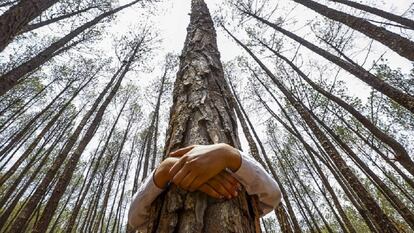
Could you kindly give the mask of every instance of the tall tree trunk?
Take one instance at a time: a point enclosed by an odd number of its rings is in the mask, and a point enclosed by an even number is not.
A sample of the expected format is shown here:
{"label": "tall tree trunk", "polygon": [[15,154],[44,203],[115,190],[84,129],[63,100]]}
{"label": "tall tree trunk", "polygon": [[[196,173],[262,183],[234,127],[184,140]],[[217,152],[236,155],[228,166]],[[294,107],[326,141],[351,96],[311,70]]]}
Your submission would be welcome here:
{"label": "tall tree trunk", "polygon": [[[87,176],[87,180],[84,184],[76,202],[71,212],[65,231],[67,233],[71,233],[76,222],[79,212],[84,204],[84,201],[96,176],[99,171],[100,166],[102,166],[101,161],[105,154],[109,146],[109,144],[112,138],[113,133],[114,133],[122,112],[122,110],[118,115],[111,128],[110,129],[102,149],[97,157],[92,170],[90,176]],[[100,142],[96,150],[95,155],[97,154],[100,146]],[[104,140],[102,137],[100,141]]]}
{"label": "tall tree trunk", "polygon": [[384,232],[398,232],[397,228],[382,210],[376,201],[372,197],[342,157],[333,144],[312,118],[309,112],[307,112],[302,103],[296,100],[291,93],[253,53],[242,43],[229,32],[228,32],[232,37],[259,65],[272,80],[275,84],[283,93],[305,122],[314,134],[327,153],[338,168],[341,173],[347,180],[349,184],[367,208],[371,213],[376,223],[381,227]]}
{"label": "tall tree trunk", "polygon": [[78,95],[92,80],[95,76],[94,74],[88,81],[76,90],[72,96],[61,108],[58,112],[47,124],[37,136],[31,143],[23,153],[10,168],[0,179],[0,185],[2,185],[18,168],[23,162],[31,153],[36,147],[40,141],[59,119],[66,109]]}
{"label": "tall tree trunk", "polygon": [[44,11],[59,1],[57,0],[21,0],[17,4],[13,6],[0,16],[0,52],[4,50],[7,45],[9,44],[22,28],[23,28],[31,21],[40,15]]}
{"label": "tall tree trunk", "polygon": [[347,0],[331,0],[329,1],[340,3],[354,8],[374,14],[381,17],[408,27],[414,30],[414,21],[410,19],[382,10],[378,8],[373,7],[353,1]]}
{"label": "tall tree trunk", "polygon": [[[250,147],[250,151],[252,155],[264,168],[268,167],[274,179],[277,181],[288,210],[289,216],[284,208],[284,207],[276,209],[275,212],[276,216],[277,216],[283,232],[292,232],[301,233],[301,229],[295,214],[289,200],[290,199],[287,193],[274,168],[256,132],[255,131],[254,127],[249,118],[241,103],[232,83],[231,78],[229,78],[229,83],[235,100],[234,104],[234,108],[242,127],[242,129]],[[259,155],[259,151],[251,134],[249,130],[249,125],[257,141],[261,148],[263,156],[265,159],[266,163],[261,159]],[[283,220],[290,219],[292,222],[293,226],[290,226],[290,223]]]}
{"label": "tall tree trunk", "polygon": [[414,96],[403,92],[397,88],[394,87],[379,78],[367,71],[362,67],[344,60],[332,54],[327,51],[322,49],[297,35],[282,28],[277,25],[266,20],[250,12],[245,11],[246,14],[248,14],[259,21],[284,34],[290,38],[298,42],[314,52],[341,67],[361,80],[376,90],[382,93],[401,105],[410,111],[414,113]]}
{"label": "tall tree trunk", "polygon": [[[41,170],[48,161],[49,157],[70,127],[74,118],[71,120],[62,131],[56,139],[45,152],[41,157],[36,169],[32,172],[25,182],[25,184],[17,189],[18,186],[21,180],[26,176],[28,171],[30,167],[26,166],[21,172],[14,182],[10,185],[8,189],[5,193],[0,203],[4,210],[0,216],[0,230],[3,230],[4,225],[11,216],[14,210],[16,211],[15,207],[21,202],[21,198],[25,193],[31,184],[32,185],[36,178],[39,174]],[[16,190],[18,190],[10,204],[8,204],[7,208],[4,208],[7,201]],[[9,221],[12,222],[13,220]]]}
{"label": "tall tree trunk", "polygon": [[414,62],[414,42],[397,34],[375,25],[362,18],[358,17],[333,9],[321,4],[311,0],[293,0],[293,1],[303,5],[322,15],[331,19],[342,23],[348,26],[353,29],[358,31],[388,47],[400,55]]}
{"label": "tall tree trunk", "polygon": [[[173,98],[174,102],[171,109],[170,122],[167,137],[165,156],[173,150],[193,144],[226,143],[240,149],[240,145],[237,133],[237,125],[233,110],[231,106],[230,92],[225,81],[217,47],[214,25],[207,7],[203,0],[192,0],[192,9],[190,23],[186,40],[175,85]],[[175,186],[171,186],[164,195],[159,196],[153,205],[150,215],[149,232],[215,232],[219,233],[232,232],[247,233],[260,232],[260,225],[257,213],[257,208],[249,196],[244,192],[236,199],[224,201],[211,198],[200,192],[188,193],[180,190]]]}
{"label": "tall tree trunk", "polygon": [[292,121],[287,113],[277,99],[273,95],[270,91],[254,73],[254,75],[256,78],[266,89],[275,101],[280,108],[287,119],[291,126],[290,127],[279,117],[271,110],[269,106],[265,103],[257,92],[256,93],[257,96],[266,109],[287,131],[298,139],[304,146],[304,147],[312,161],[319,174],[324,185],[330,193],[335,205],[339,212],[342,218],[347,226],[348,231],[352,233],[357,233],[342,207],[337,196],[316,160],[314,154],[318,154],[312,147],[305,142],[295,125]]}
{"label": "tall tree trunk", "polygon": [[12,138],[8,144],[4,146],[0,152],[0,157],[2,157],[6,155],[13,147],[17,143],[24,137],[28,131],[37,121],[40,118],[51,109],[51,108],[69,88],[70,88],[74,81],[72,81],[67,84],[65,88],[61,90],[57,96],[44,108],[33,117],[16,135]]}
{"label": "tall tree trunk", "polygon": [[47,190],[47,188],[50,184],[58,172],[60,168],[66,159],[69,153],[77,141],[83,129],[105,96],[115,80],[119,74],[122,70],[124,66],[122,66],[116,73],[97,98],[91,107],[86,114],[85,114],[73,133],[71,135],[67,141],[63,149],[54,160],[51,166],[46,173],[40,184],[36,188],[36,190],[33,194],[29,199],[26,205],[13,224],[11,230],[12,233],[21,231],[23,227],[30,217],[34,210],[34,208],[38,203]]}
{"label": "tall tree trunk", "polygon": [[346,143],[341,140],[342,139],[320,119],[310,110],[308,108],[307,110],[313,117],[337,142],[343,149],[354,161],[359,168],[369,177],[373,180],[373,182],[384,196],[397,211],[404,219],[410,227],[414,230],[414,214],[410,210],[394,193],[382,180],[382,179],[375,174],[353,151]]}
{"label": "tall tree trunk", "polygon": [[325,90],[314,82],[298,68],[295,64],[275,50],[270,47],[266,44],[262,42],[259,42],[263,45],[270,50],[277,56],[287,63],[288,63],[291,68],[302,78],[319,93],[340,106],[349,112],[353,116],[363,125],[375,136],[383,142],[392,148],[396,156],[395,159],[408,171],[414,176],[414,163],[408,154],[406,150],[400,143],[390,136],[384,132],[371,122],[368,118],[363,115],[351,105],[345,101],[338,97]]}
{"label": "tall tree trunk", "polygon": [[102,20],[120,11],[141,1],[142,0],[136,0],[132,2],[114,9],[110,11],[104,13],[98,16],[92,20],[82,25],[71,32],[62,38],[52,44],[37,55],[12,70],[1,76],[0,81],[0,96],[4,95],[8,91],[18,84],[18,81],[27,74],[32,71],[36,69],[55,56],[59,53],[64,51],[59,50],[66,44],[86,30],[97,24]]}
{"label": "tall tree trunk", "polygon": [[67,14],[62,15],[57,17],[46,20],[36,23],[30,24],[25,27],[19,32],[18,31],[18,35],[32,31],[47,25],[55,23],[62,20],[67,19],[73,16],[83,13],[92,9],[97,8],[96,6],[92,6],[80,10],[71,12]]}
{"label": "tall tree trunk", "polygon": [[135,47],[133,49],[123,71],[115,84],[113,88],[104,101],[98,110],[94,118],[75,151],[74,151],[64,169],[45,207],[46,211],[43,212],[38,224],[37,223],[32,233],[41,233],[46,231],[56,209],[58,204],[68,185],[72,177],[76,167],[83,152],[93,137],[97,130],[99,126],[106,109],[118,91],[124,78],[128,72],[138,53],[138,52],[142,45],[142,41],[136,41]]}

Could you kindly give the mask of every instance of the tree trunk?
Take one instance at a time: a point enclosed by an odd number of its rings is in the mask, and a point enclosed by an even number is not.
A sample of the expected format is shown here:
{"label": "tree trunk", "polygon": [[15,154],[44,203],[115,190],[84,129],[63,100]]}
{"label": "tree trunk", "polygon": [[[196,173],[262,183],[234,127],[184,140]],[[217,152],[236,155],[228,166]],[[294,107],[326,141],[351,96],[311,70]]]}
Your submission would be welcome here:
{"label": "tree trunk", "polygon": [[91,7],[89,7],[76,11],[66,14],[53,18],[36,23],[30,24],[25,27],[19,32],[18,31],[18,35],[32,31],[47,25],[52,24],[57,22],[71,17],[85,12],[95,8],[97,7],[93,6]]}
{"label": "tree trunk", "polygon": [[414,163],[408,154],[406,150],[400,143],[390,136],[385,133],[375,125],[366,117],[363,115],[351,105],[345,102],[345,101],[338,97],[325,90],[316,84],[295,65],[288,59],[264,43],[260,42],[260,43],[273,52],[273,53],[291,66],[292,69],[311,86],[319,93],[340,106],[350,113],[353,116],[363,125],[375,136],[390,147],[392,148],[396,156],[396,160],[409,172],[414,176]]}
{"label": "tree trunk", "polygon": [[[292,232],[301,233],[301,229],[295,214],[289,200],[290,199],[288,195],[273,166],[252,124],[239,99],[237,94],[234,89],[231,79],[229,78],[230,87],[232,91],[235,101],[234,105],[235,111],[238,117],[247,140],[249,145],[251,154],[265,169],[267,166],[273,176],[273,177],[277,182],[281,191],[284,201],[288,209],[288,214],[283,207],[276,209],[275,212],[281,226],[282,232]],[[249,125],[257,141],[261,148],[263,156],[265,159],[266,163],[261,159],[259,155],[259,151],[251,134],[249,130]],[[293,225],[292,227],[288,221],[283,221],[286,219],[290,219]]]}
{"label": "tree trunk", "polygon": [[10,168],[0,179],[0,185],[2,185],[18,168],[26,159],[36,147],[41,140],[59,119],[66,109],[83,89],[90,83],[95,76],[94,74],[85,84],[78,88],[72,96],[61,108],[58,112],[47,124],[37,136],[31,143],[19,158]]}
{"label": "tree trunk", "polygon": [[13,6],[0,16],[0,52],[2,52],[8,44],[9,44],[22,28],[23,28],[31,21],[40,15],[44,11],[59,1],[57,0],[21,0],[17,4]]}
{"label": "tree trunk", "polygon": [[[237,133],[237,123],[231,104],[231,97],[225,80],[217,46],[214,25],[207,7],[203,0],[192,0],[192,9],[190,23],[184,49],[181,58],[180,67],[174,89],[173,104],[171,109],[170,122],[167,137],[165,156],[176,149],[193,144],[203,144],[226,143],[240,149],[240,145]],[[159,196],[153,205],[150,214],[150,222],[147,228],[149,232],[211,232],[224,233],[230,232],[247,233],[260,232],[260,226],[257,208],[252,198],[244,192],[237,198],[228,201],[213,199],[200,192],[188,193],[173,186],[168,189],[164,195]]]}
{"label": "tree trunk", "polygon": [[1,76],[0,81],[0,96],[4,95],[8,91],[18,84],[18,81],[27,74],[32,71],[36,69],[55,56],[59,53],[64,52],[60,49],[66,44],[86,30],[97,24],[102,20],[126,8],[135,4],[142,0],[137,0],[127,4],[119,7],[110,11],[104,13],[98,16],[92,20],[82,25],[71,32],[62,38],[52,44],[37,55],[26,62],[20,65],[12,70]]}
{"label": "tree trunk", "polygon": [[414,113],[414,96],[406,93],[392,86],[387,83],[364,69],[364,68],[353,63],[350,63],[332,54],[327,51],[322,49],[306,40],[300,37],[295,34],[284,29],[275,24],[268,21],[250,12],[244,11],[247,15],[248,14],[259,21],[271,27],[308,48],[309,49],[330,61],[339,66],[370,86],[376,90],[382,93],[401,105],[410,111]]}
{"label": "tree trunk", "polygon": [[50,184],[54,178],[70,152],[77,141],[81,132],[100,103],[112,85],[114,81],[121,71],[123,67],[123,65],[112,78],[97,98],[90,109],[88,111],[83,117],[81,121],[76,128],[67,141],[63,149],[54,160],[51,166],[46,173],[39,186],[36,187],[36,190],[33,194],[29,199],[27,204],[17,218],[13,224],[11,230],[12,233],[16,232],[16,233],[20,232],[25,224],[29,219],[34,210],[34,208],[38,203],[47,190],[47,188]]}
{"label": "tree trunk", "polygon": [[408,27],[414,30],[414,21],[404,17],[390,13],[391,12],[384,11],[378,8],[372,7],[371,7],[367,5],[352,1],[346,0],[330,0],[330,1],[339,3],[370,13],[400,24]]}
{"label": "tree trunk", "polygon": [[259,65],[283,93],[302,118],[306,123],[337,167],[341,173],[347,180],[349,184],[355,192],[360,198],[362,202],[371,213],[376,223],[381,227],[384,232],[398,232],[397,228],[382,210],[378,204],[367,191],[354,173],[340,155],[336,148],[315,122],[309,112],[307,112],[302,103],[296,100],[288,90],[284,86],[256,56],[242,43],[229,32],[228,32],[237,43],[246,50],[246,51]]}
{"label": "tree trunk", "polygon": [[133,62],[136,58],[138,52],[142,45],[141,41],[136,41],[135,47],[128,60],[123,71],[112,89],[98,110],[94,118],[75,151],[74,151],[64,169],[45,207],[46,211],[43,212],[38,224],[36,224],[33,233],[41,233],[46,231],[56,209],[58,204],[68,185],[72,177],[76,167],[83,152],[93,137],[97,130],[99,126],[106,109],[118,91],[124,78],[128,72]]}
{"label": "tree trunk", "polygon": [[313,1],[309,0],[292,0],[298,3],[303,5],[328,18],[342,23],[348,26],[353,29],[358,31],[388,47],[400,55],[414,62],[414,42],[397,34],[375,25],[362,18],[351,15],[328,7]]}

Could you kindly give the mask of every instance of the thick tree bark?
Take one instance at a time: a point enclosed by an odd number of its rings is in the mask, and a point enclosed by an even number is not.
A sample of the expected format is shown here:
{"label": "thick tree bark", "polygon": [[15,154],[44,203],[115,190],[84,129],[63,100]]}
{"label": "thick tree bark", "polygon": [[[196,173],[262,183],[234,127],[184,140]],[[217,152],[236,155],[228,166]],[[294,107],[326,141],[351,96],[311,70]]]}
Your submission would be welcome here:
{"label": "thick tree bark", "polygon": [[342,157],[333,144],[312,118],[309,112],[304,108],[303,104],[296,100],[291,93],[252,52],[247,46],[242,43],[229,32],[228,32],[237,43],[252,57],[283,93],[305,122],[314,134],[326,152],[338,168],[341,173],[347,180],[349,184],[355,192],[360,198],[362,202],[371,213],[376,223],[381,227],[384,232],[398,232],[397,228],[382,210],[376,201],[372,197]]}
{"label": "thick tree bark", "polygon": [[353,1],[347,0],[330,0],[330,1],[339,3],[364,11],[374,14],[381,17],[408,27],[414,30],[414,21],[404,17],[382,10],[378,8],[373,7]]}
{"label": "thick tree bark", "polygon": [[[216,42],[216,33],[214,29],[214,25],[207,7],[203,0],[192,0],[192,10],[190,24],[186,41],[181,60],[180,67],[175,85],[173,98],[174,102],[171,111],[169,128],[167,134],[165,157],[173,150],[193,144],[226,143],[240,149],[240,145],[237,133],[237,125],[235,116],[231,104],[230,93],[226,84]],[[155,201],[150,213],[150,222],[147,228],[149,232],[211,232],[224,233],[230,232],[247,233],[260,232],[257,209],[252,198],[244,192],[237,198],[228,201],[213,199],[200,192],[188,193],[172,186]]]}
{"label": "thick tree bark", "polygon": [[0,81],[0,96],[4,95],[8,91],[18,84],[18,81],[27,74],[36,69],[45,63],[58,54],[62,52],[62,47],[80,34],[93,26],[97,24],[102,20],[120,11],[141,1],[142,0],[136,0],[132,2],[109,11],[102,14],[90,21],[77,28],[62,38],[52,44],[37,55],[26,62],[20,65],[12,70],[1,76]]}
{"label": "thick tree bark", "polygon": [[57,0],[21,0],[17,4],[13,6],[0,16],[0,52],[4,50],[7,45],[9,44],[22,28],[23,28],[31,21],[40,15],[44,11],[59,1]]}
{"label": "thick tree bark", "polygon": [[392,86],[369,72],[362,67],[344,60],[336,56],[304,39],[297,35],[282,28],[275,24],[252,13],[247,11],[242,11],[251,16],[261,22],[284,34],[290,38],[294,40],[303,45],[312,51],[316,53],[330,61],[339,66],[370,86],[376,90],[382,93],[401,105],[410,111],[414,113],[414,96],[406,93]]}

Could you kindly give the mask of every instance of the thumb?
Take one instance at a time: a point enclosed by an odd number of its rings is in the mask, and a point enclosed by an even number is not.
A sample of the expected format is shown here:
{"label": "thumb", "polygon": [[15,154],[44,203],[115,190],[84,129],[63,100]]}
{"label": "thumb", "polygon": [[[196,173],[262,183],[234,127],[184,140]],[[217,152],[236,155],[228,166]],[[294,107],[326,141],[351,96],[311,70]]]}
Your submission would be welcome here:
{"label": "thumb", "polygon": [[182,156],[193,149],[195,146],[196,145],[192,145],[187,147],[182,148],[170,153],[169,156],[170,157],[180,157]]}

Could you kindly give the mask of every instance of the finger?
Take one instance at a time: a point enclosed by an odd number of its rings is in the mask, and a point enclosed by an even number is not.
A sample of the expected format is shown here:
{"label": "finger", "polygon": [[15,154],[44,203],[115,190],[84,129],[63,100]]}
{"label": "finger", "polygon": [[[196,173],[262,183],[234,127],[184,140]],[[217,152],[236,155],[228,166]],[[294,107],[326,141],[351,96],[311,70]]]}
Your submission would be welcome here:
{"label": "finger", "polygon": [[237,191],[237,187],[238,186],[234,185],[227,180],[223,174],[224,173],[221,173],[216,177],[218,182],[234,197],[236,197],[238,195]]}
{"label": "finger", "polygon": [[169,156],[172,157],[180,157],[182,156],[193,149],[195,146],[196,145],[192,145],[187,147],[182,148],[170,153]]}
{"label": "finger", "polygon": [[221,173],[220,173],[224,179],[225,179],[229,182],[234,186],[237,188],[241,188],[241,185],[239,181],[230,173],[226,171],[225,171]]}
{"label": "finger", "polygon": [[199,175],[191,184],[189,188],[190,191],[192,192],[196,190],[204,184],[209,180],[209,177],[205,177],[204,175]]}
{"label": "finger", "polygon": [[229,199],[231,199],[232,195],[217,179],[216,176],[208,181],[208,183],[215,191]]}
{"label": "finger", "polygon": [[227,172],[221,172],[220,175],[221,178],[225,180],[231,184],[231,188],[232,192],[236,191],[241,189],[241,185],[240,183],[231,173]]}
{"label": "finger", "polygon": [[180,170],[179,171],[172,179],[172,182],[177,185],[180,186],[182,181],[187,175],[190,172],[186,167]]}
{"label": "finger", "polygon": [[198,190],[214,198],[220,199],[224,197],[214,190],[211,186],[206,183],[207,184],[202,185]]}
{"label": "finger", "polygon": [[185,157],[182,158],[177,161],[171,168],[169,172],[169,176],[172,177],[174,177],[183,167],[187,161],[187,158]]}
{"label": "finger", "polygon": [[179,187],[185,190],[189,190],[189,188],[192,182],[196,179],[197,175],[194,173],[196,172],[190,171],[182,180],[179,185]]}

